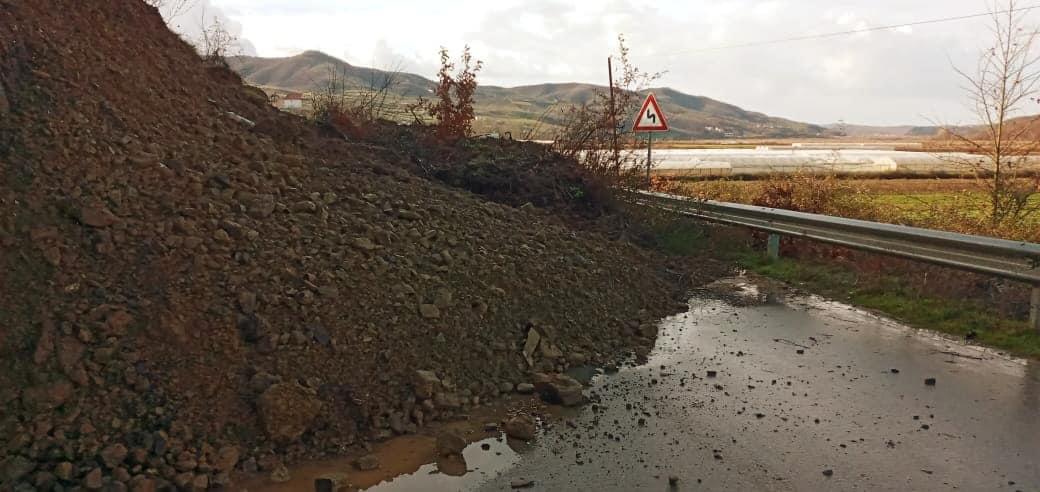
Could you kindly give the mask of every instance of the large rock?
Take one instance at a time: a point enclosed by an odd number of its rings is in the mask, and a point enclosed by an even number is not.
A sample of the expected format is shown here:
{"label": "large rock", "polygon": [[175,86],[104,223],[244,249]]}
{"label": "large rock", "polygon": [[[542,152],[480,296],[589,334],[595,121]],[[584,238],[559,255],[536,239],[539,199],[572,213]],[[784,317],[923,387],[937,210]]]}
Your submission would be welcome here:
{"label": "large rock", "polygon": [[433,371],[419,370],[414,372],[413,380],[413,384],[416,396],[421,399],[427,399],[432,398],[439,390],[441,386],[441,382]]}
{"label": "large rock", "polygon": [[279,444],[287,444],[297,441],[308,428],[321,411],[321,402],[309,391],[295,383],[279,383],[269,387],[258,399],[257,406],[263,426],[269,438]]}
{"label": "large rock", "polygon": [[240,456],[240,450],[235,446],[226,446],[221,448],[220,448],[213,463],[214,468],[221,472],[229,472],[233,470],[238,463]]}
{"label": "large rock", "polygon": [[504,429],[507,436],[525,441],[533,440],[537,434],[537,424],[532,416],[524,414],[520,414],[511,418],[505,422]]}
{"label": "large rock", "polygon": [[466,440],[461,436],[452,432],[444,432],[437,437],[436,445],[439,456],[443,456],[460,455],[467,445]]}
{"label": "large rock", "polygon": [[560,374],[554,374],[552,375],[539,375],[536,379],[534,384],[536,389],[546,402],[567,406],[574,406],[582,404],[585,400],[581,383],[568,376]]}

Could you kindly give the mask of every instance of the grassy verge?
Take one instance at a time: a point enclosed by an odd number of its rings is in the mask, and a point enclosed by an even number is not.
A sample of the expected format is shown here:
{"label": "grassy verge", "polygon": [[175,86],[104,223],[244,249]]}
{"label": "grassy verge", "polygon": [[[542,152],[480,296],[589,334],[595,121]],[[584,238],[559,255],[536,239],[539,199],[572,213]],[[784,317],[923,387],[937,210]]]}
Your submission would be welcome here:
{"label": "grassy verge", "polygon": [[654,234],[659,248],[670,254],[680,256],[709,255],[723,259],[763,276],[795,285],[807,291],[865,309],[876,311],[912,327],[932,330],[959,337],[972,336],[976,342],[1021,356],[1040,357],[1040,334],[1030,329],[1026,321],[1008,319],[989,306],[967,299],[949,299],[930,295],[910,286],[903,277],[881,274],[863,274],[820,260],[799,260],[783,258],[775,261],[769,260],[761,249],[752,249],[748,236],[741,234],[735,235],[713,234],[704,225],[682,221],[655,225]]}

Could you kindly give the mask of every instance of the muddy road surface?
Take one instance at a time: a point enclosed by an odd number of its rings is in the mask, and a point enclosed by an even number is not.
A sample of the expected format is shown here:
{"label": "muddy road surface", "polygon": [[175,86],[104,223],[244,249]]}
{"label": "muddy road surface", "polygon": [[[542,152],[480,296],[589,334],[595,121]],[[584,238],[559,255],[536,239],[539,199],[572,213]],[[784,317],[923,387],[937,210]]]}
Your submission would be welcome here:
{"label": "muddy road surface", "polygon": [[741,280],[729,280],[692,299],[688,313],[662,321],[657,345],[647,362],[596,375],[587,390],[591,403],[569,413],[551,416],[535,443],[523,444],[492,435],[467,447],[465,473],[438,470],[436,463],[369,488],[374,491],[433,490],[598,490],[1040,490],[1040,368],[1035,361],[1019,360],[912,329],[846,306],[777,289],[766,289]]}

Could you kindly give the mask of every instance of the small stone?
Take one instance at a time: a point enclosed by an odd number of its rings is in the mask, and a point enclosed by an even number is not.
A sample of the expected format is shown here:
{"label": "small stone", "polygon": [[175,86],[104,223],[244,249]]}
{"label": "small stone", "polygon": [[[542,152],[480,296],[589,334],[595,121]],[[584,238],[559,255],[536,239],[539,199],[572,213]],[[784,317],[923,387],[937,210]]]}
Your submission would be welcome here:
{"label": "small stone", "polygon": [[498,388],[500,393],[511,393],[514,389],[513,383],[507,381],[503,381],[499,383]]}
{"label": "small stone", "polygon": [[440,308],[433,304],[419,304],[419,312],[421,316],[425,319],[435,319],[440,318],[441,314]]}
{"label": "small stone", "polygon": [[289,470],[283,464],[279,464],[274,468],[270,474],[270,480],[276,483],[283,483],[287,482],[292,479]]}
{"label": "small stone", "polygon": [[311,201],[301,201],[292,205],[291,210],[297,213],[313,213],[317,212],[318,208],[317,204]]}
{"label": "small stone", "polygon": [[158,489],[158,485],[155,479],[142,476],[138,476],[133,478],[130,485],[131,492],[154,492]]}
{"label": "small stone", "polygon": [[92,204],[81,209],[80,214],[80,221],[85,225],[96,228],[106,228],[115,224],[118,220],[116,216],[104,206],[99,204]]}
{"label": "small stone", "polygon": [[219,449],[216,458],[213,462],[214,468],[220,472],[228,472],[233,471],[239,460],[240,454],[239,449],[235,446],[226,446]]}
{"label": "small stone", "polygon": [[258,464],[255,458],[250,457],[242,463],[242,470],[247,473],[256,473],[259,468]]}
{"label": "small stone", "polygon": [[899,374],[900,372],[900,370],[895,368],[893,368],[889,371],[893,374]]}
{"label": "small stone", "polygon": [[192,489],[196,491],[206,491],[209,487],[209,476],[205,474],[197,474],[191,483]]}
{"label": "small stone", "polygon": [[83,487],[89,490],[98,490],[102,488],[103,484],[103,479],[102,470],[96,466],[85,476],[82,482]]}
{"label": "small stone", "polygon": [[534,480],[526,479],[513,479],[510,483],[510,487],[513,489],[531,488],[534,484]]}
{"label": "small stone", "polygon": [[56,480],[54,475],[48,472],[41,471],[34,476],[32,481],[37,490],[50,490],[54,484]]}
{"label": "small stone", "polygon": [[834,472],[832,469],[826,469],[822,471],[823,475],[829,477],[833,476]]}
{"label": "small stone", "polygon": [[706,374],[708,378],[713,378],[717,377],[717,371],[713,370],[709,370]]}
{"label": "small stone", "polygon": [[506,421],[504,425],[504,430],[507,436],[525,441],[533,440],[537,435],[537,425],[533,417],[525,414],[519,414]]}
{"label": "small stone", "polygon": [[315,492],[335,492],[342,489],[345,489],[351,486],[347,473],[333,473],[329,474],[323,475],[315,479],[314,484],[314,488]]}
{"label": "small stone", "polygon": [[366,237],[359,237],[354,240],[353,245],[356,248],[365,251],[371,251],[375,250],[379,247],[371,241],[373,240]]}
{"label": "small stone", "polygon": [[27,458],[19,455],[15,455],[7,459],[0,470],[0,482],[12,484],[18,481],[32,472],[35,468],[35,463]]}
{"label": "small stone", "polygon": [[416,396],[421,399],[427,399],[431,398],[440,390],[441,382],[434,372],[423,370],[417,370],[413,377],[413,384]]}
{"label": "small stone", "polygon": [[106,447],[101,451],[100,456],[103,462],[108,468],[113,469],[121,465],[124,461],[129,453],[127,448],[123,444],[116,443]]}
{"label": "small stone", "polygon": [[934,386],[938,383],[937,382],[936,378],[929,378],[925,379],[925,385],[930,386]]}
{"label": "small stone", "polygon": [[447,456],[460,455],[467,445],[466,440],[458,434],[451,432],[444,432],[437,437],[436,445],[439,456]]}
{"label": "small stone", "polygon": [[194,474],[190,472],[183,472],[178,474],[173,477],[173,482],[179,489],[184,490],[188,490],[190,487],[194,479]]}
{"label": "small stone", "polygon": [[803,349],[797,349],[796,352],[797,354],[801,355],[805,353],[805,350]]}
{"label": "small stone", "polygon": [[372,454],[368,454],[359,458],[355,460],[354,465],[358,470],[365,471],[370,471],[379,468],[380,464],[379,460],[377,456]]}
{"label": "small stone", "polygon": [[669,483],[669,485],[674,486],[678,485],[679,481],[679,477],[675,475],[670,475],[668,479]]}
{"label": "small stone", "polygon": [[535,390],[535,386],[530,383],[521,383],[516,385],[516,392],[520,394],[532,394]]}
{"label": "small stone", "polygon": [[567,355],[567,360],[570,365],[575,366],[581,366],[586,364],[589,358],[583,353],[577,352],[573,352]]}
{"label": "small stone", "polygon": [[54,470],[54,474],[60,479],[64,481],[70,481],[73,477],[75,470],[74,465],[70,462],[61,462],[55,466]]}
{"label": "small stone", "polygon": [[253,314],[258,306],[257,297],[254,292],[244,292],[246,291],[238,293],[238,302],[240,310],[245,314]]}

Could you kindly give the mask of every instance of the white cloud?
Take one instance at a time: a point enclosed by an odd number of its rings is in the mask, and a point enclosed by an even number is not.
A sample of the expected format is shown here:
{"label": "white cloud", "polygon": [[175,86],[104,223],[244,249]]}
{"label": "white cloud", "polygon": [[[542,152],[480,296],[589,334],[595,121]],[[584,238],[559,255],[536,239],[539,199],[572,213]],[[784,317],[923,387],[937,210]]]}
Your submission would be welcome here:
{"label": "white cloud", "polygon": [[555,81],[605,82],[605,58],[614,50],[616,36],[623,32],[629,38],[633,61],[644,70],[668,72],[661,84],[775,115],[812,122],[846,121],[872,124],[927,123],[929,117],[957,121],[967,118],[959,82],[949,62],[968,67],[987,40],[987,19],[983,18],[821,39],[721,50],[704,49],[760,41],[882,26],[986,11],[986,0],[907,1],[903,0],[858,0],[836,4],[831,0],[662,0],[650,3],[631,0],[383,0],[207,0],[241,25],[241,34],[253,42],[261,56],[287,56],[312,48],[336,55],[347,54],[349,63],[369,65],[400,57],[406,70],[434,76],[439,46],[445,46],[456,54],[465,43],[473,46],[475,57],[485,61],[482,84],[515,85]]}
{"label": "white cloud", "polygon": [[243,35],[243,29],[241,23],[228,16],[224,10],[213,5],[210,0],[188,0],[185,8],[178,8],[171,10],[172,6],[181,6],[180,2],[167,2],[168,7],[160,9],[169,27],[191,43],[197,46],[203,32],[216,22],[233,37],[235,46],[231,47],[232,54],[256,55],[257,51],[254,45]]}

